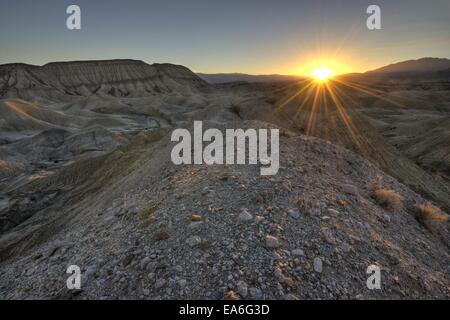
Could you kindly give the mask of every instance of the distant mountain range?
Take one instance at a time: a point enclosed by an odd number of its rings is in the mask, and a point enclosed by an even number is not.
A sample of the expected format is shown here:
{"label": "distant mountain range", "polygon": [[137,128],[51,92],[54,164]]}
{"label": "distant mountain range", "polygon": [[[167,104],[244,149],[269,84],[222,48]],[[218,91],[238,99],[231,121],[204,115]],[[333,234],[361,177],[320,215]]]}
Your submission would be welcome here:
{"label": "distant mountain range", "polygon": [[[442,58],[434,58],[427,57],[416,60],[409,60],[392,64],[373,70],[363,73],[358,73],[348,74],[348,76],[363,76],[378,77],[401,78],[410,76],[432,78],[449,77],[450,73],[450,59]],[[289,81],[304,78],[300,76],[275,74],[267,75],[252,75],[240,73],[223,73],[213,74],[197,73],[198,76],[204,80],[212,84],[226,83],[243,81],[248,82],[257,82],[261,83]]]}
{"label": "distant mountain range", "polygon": [[439,81],[448,81],[450,78],[450,60],[443,58],[422,58],[417,60],[410,60],[392,64],[370,71],[357,75],[369,81],[399,81],[403,82],[420,81],[430,82]]}
{"label": "distant mountain range", "polygon": [[375,73],[394,73],[417,72],[437,72],[441,71],[450,70],[450,59],[442,58],[427,58],[429,57],[416,60],[409,60],[397,63],[392,64],[370,71],[366,72],[366,74]]}
{"label": "distant mountain range", "polygon": [[261,83],[276,82],[290,81],[300,79],[303,77],[292,75],[281,75],[277,74],[265,75],[252,75],[240,73],[223,73],[213,74],[197,73],[198,76],[204,80],[212,84],[226,83],[235,82],[239,82],[243,81],[248,82],[263,82]]}

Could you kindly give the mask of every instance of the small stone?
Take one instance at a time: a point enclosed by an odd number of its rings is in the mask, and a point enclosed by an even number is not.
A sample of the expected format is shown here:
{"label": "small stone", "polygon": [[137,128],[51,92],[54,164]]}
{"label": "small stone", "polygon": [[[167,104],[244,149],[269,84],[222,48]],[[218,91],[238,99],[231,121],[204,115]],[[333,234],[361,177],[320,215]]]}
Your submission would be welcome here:
{"label": "small stone", "polygon": [[146,265],[146,270],[150,272],[154,271],[156,268],[156,264],[155,262],[151,262]]}
{"label": "small stone", "polygon": [[352,249],[352,247],[346,242],[345,242],[341,244],[341,248],[343,252],[347,253],[351,251]]}
{"label": "small stone", "polygon": [[247,222],[252,220],[253,218],[253,216],[245,209],[239,214],[238,218],[240,221]]}
{"label": "small stone", "polygon": [[178,265],[177,264],[174,268],[173,266],[173,270],[178,273],[181,273],[183,270],[182,266]]}
{"label": "small stone", "polygon": [[304,256],[304,251],[301,249],[295,249],[291,251],[291,254],[294,256]]}
{"label": "small stone", "polygon": [[148,289],[143,289],[142,291],[143,295],[148,296],[150,294],[150,290]]}
{"label": "small stone", "polygon": [[34,268],[30,268],[26,271],[25,275],[27,276],[30,276],[34,274]]}
{"label": "small stone", "polygon": [[248,288],[247,284],[243,281],[239,281],[237,284],[237,291],[239,295],[243,298],[246,298],[248,294]]}
{"label": "small stone", "polygon": [[426,281],[422,281],[422,283],[421,283],[423,288],[428,292],[430,292],[432,289],[431,285]]}
{"label": "small stone", "polygon": [[202,220],[202,216],[197,214],[192,214],[191,219],[191,221],[197,222]]}
{"label": "small stone", "polygon": [[293,294],[289,293],[290,294],[286,294],[284,297],[284,300],[299,300],[299,298]]}
{"label": "small stone", "polygon": [[198,236],[194,236],[196,235],[192,236],[186,240],[186,244],[187,244],[191,247],[193,247],[199,245],[201,242],[201,238]]}
{"label": "small stone", "polygon": [[275,277],[279,280],[283,279],[283,277],[284,277],[281,269],[280,268],[276,268],[274,273]]}
{"label": "small stone", "polygon": [[95,274],[97,271],[97,266],[95,265],[91,265],[87,267],[85,272],[85,276],[86,278],[90,278],[91,276],[95,275]]}
{"label": "small stone", "polygon": [[333,216],[338,215],[340,214],[339,211],[333,208],[328,208],[327,211],[330,215],[335,215]]}
{"label": "small stone", "polygon": [[258,214],[255,218],[255,222],[258,223],[262,223],[260,222],[264,221],[264,217],[259,215]]}
{"label": "small stone", "polygon": [[272,235],[267,235],[266,238],[266,247],[269,248],[276,248],[280,247],[280,242],[277,237],[271,236]]}
{"label": "small stone", "polygon": [[214,191],[208,187],[207,187],[203,188],[203,189],[201,193],[204,197],[205,196]]}
{"label": "small stone", "polygon": [[251,287],[249,291],[252,298],[257,299],[261,299],[262,297],[262,293],[261,289],[260,289],[257,287]]}
{"label": "small stone", "polygon": [[388,214],[384,214],[383,216],[383,220],[385,223],[389,223],[391,222],[391,218]]}
{"label": "small stone", "polygon": [[178,285],[181,287],[185,287],[187,285],[187,281],[185,279],[181,279],[178,281]]}
{"label": "small stone", "polygon": [[336,245],[338,241],[337,240],[334,236],[333,231],[327,228],[321,228],[321,233],[325,239],[327,243],[334,245]]}
{"label": "small stone", "polygon": [[167,282],[165,279],[158,279],[155,284],[155,288],[158,289],[159,289],[165,286]]}
{"label": "small stone", "polygon": [[204,223],[203,221],[197,221],[195,222],[191,222],[188,227],[190,229],[194,231],[197,231],[201,229]]}
{"label": "small stone", "polygon": [[297,208],[293,208],[288,211],[289,212],[289,216],[294,219],[299,219],[300,217],[300,212]]}
{"label": "small stone", "polygon": [[322,260],[320,258],[316,257],[314,260],[313,267],[314,265],[314,271],[320,273],[322,272],[323,266]]}
{"label": "small stone", "polygon": [[150,262],[150,258],[149,257],[145,257],[141,260],[140,264],[140,268],[143,269],[145,269],[149,263]]}

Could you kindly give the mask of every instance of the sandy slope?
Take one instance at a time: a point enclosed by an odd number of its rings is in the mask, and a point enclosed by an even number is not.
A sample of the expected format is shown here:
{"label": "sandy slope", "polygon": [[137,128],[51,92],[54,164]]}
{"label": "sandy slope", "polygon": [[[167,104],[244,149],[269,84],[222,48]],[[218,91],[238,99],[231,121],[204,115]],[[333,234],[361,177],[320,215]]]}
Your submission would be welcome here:
{"label": "sandy slope", "polygon": [[59,111],[52,110],[45,106],[28,102],[18,99],[6,99],[4,100],[0,100],[0,131],[15,132],[19,133],[25,131],[32,132],[32,131],[36,132],[48,129],[55,128],[69,127],[81,124],[81,120],[73,116],[67,115]]}

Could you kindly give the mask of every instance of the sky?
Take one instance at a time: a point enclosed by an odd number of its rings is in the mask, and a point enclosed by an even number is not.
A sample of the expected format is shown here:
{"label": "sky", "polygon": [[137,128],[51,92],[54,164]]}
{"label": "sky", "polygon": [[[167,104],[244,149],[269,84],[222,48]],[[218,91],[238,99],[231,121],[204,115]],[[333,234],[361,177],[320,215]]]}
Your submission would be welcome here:
{"label": "sky", "polygon": [[[450,0],[390,0],[386,1],[344,0],[313,0],[309,1],[293,0],[154,0],[70,0],[0,0],[0,64],[18,62],[40,65],[54,61],[114,59],[139,59],[148,63],[165,62],[184,65],[196,72],[215,73],[239,72],[253,74],[308,74],[315,66],[329,66],[335,73],[362,72],[396,62],[424,57],[450,58]],[[82,29],[74,31],[66,29],[66,8],[71,4],[80,5]],[[371,3],[381,7],[381,30],[368,30],[366,26],[367,8]]]}

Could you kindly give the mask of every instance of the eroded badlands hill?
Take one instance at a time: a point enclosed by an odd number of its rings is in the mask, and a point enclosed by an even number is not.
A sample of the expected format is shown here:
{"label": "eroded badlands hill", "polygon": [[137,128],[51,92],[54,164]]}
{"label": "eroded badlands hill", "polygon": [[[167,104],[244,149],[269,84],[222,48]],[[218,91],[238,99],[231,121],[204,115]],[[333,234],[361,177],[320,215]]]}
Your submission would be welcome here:
{"label": "eroded badlands hill", "polygon": [[166,127],[176,122],[203,117],[195,115],[218,98],[207,95],[213,89],[186,67],[169,64],[147,64],[141,61],[129,60],[112,60],[51,63],[40,67],[21,64],[0,65],[0,195],[8,190],[10,185],[14,187],[25,182],[31,176],[35,178],[53,173],[56,169],[80,159],[84,159],[110,151],[117,146],[125,143],[138,132]]}
{"label": "eroded badlands hill", "polygon": [[93,94],[111,95],[116,97],[152,95],[163,92],[181,91],[207,88],[206,83],[188,69],[182,66],[167,64],[156,64],[150,65],[141,61],[131,60],[112,60],[108,61],[89,61],[49,63],[41,67],[23,64],[0,65],[0,96],[7,98],[20,98],[32,100],[37,97],[50,99],[61,98],[66,95],[73,96],[87,96]]}

